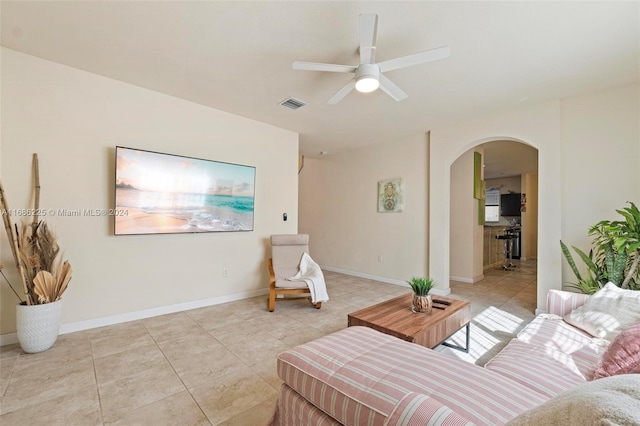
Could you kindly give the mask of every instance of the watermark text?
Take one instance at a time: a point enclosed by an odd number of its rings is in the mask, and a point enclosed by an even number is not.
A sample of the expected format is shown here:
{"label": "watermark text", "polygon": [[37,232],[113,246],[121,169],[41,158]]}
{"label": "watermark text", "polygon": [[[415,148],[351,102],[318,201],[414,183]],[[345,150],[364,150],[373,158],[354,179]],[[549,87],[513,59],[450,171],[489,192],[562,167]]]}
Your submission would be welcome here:
{"label": "watermark text", "polygon": [[91,208],[73,209],[53,208],[51,209],[15,209],[1,210],[2,215],[5,216],[8,214],[13,217],[31,217],[35,215],[42,217],[50,216],[51,217],[93,217],[116,216],[128,216],[128,209],[116,209]]}

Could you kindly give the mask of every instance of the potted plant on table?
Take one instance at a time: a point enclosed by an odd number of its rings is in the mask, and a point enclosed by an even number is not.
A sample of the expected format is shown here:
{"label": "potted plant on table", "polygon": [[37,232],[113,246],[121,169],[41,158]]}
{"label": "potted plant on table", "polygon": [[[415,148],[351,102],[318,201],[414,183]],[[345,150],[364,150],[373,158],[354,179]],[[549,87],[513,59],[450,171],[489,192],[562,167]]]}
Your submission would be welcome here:
{"label": "potted plant on table", "polygon": [[414,293],[412,301],[412,311],[418,313],[430,313],[432,309],[432,299],[429,293],[435,284],[433,278],[423,277],[413,277],[411,280],[407,281]]}
{"label": "potted plant on table", "polygon": [[62,259],[56,236],[44,221],[38,220],[39,200],[39,187],[37,161],[37,157],[34,153],[36,197],[33,220],[30,224],[22,223],[20,228],[12,226],[11,216],[3,186],[0,180],[0,198],[3,220],[16,266],[24,288],[24,298],[16,309],[16,329],[18,339],[23,350],[28,353],[35,353],[49,349],[56,341],[60,327],[61,315],[61,296],[66,289],[71,278],[72,270],[68,261]]}

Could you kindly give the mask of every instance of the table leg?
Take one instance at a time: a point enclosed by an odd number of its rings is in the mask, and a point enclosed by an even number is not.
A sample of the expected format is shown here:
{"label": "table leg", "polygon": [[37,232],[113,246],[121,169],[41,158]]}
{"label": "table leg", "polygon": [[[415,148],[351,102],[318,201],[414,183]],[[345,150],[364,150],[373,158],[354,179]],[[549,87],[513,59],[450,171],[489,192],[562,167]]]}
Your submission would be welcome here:
{"label": "table leg", "polygon": [[469,353],[470,345],[470,322],[465,325],[466,331],[466,336],[465,340],[466,342],[466,346],[464,347],[457,345],[445,342],[444,340],[441,344],[441,345],[467,353]]}

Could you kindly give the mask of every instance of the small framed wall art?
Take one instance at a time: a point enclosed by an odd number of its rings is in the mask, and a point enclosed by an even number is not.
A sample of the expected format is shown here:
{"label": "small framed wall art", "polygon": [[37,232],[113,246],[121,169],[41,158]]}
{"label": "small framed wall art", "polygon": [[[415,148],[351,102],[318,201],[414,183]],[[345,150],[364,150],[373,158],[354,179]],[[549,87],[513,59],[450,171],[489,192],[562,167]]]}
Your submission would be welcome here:
{"label": "small framed wall art", "polygon": [[387,213],[403,212],[403,187],[402,178],[397,178],[399,179],[383,180],[378,182],[378,212]]}

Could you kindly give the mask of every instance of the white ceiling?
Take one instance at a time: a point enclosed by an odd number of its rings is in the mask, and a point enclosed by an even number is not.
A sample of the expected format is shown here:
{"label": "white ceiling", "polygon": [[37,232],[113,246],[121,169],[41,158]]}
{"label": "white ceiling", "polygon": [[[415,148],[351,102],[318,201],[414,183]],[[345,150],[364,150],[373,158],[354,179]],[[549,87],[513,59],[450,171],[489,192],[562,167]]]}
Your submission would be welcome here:
{"label": "white ceiling", "polygon": [[[368,144],[395,140],[490,111],[568,97],[639,81],[640,72],[640,1],[604,2],[419,1],[355,2],[329,1],[322,2],[104,1],[1,1],[1,45],[19,51],[299,132],[302,154],[317,157],[320,151],[334,153]],[[450,58],[386,73],[410,98],[397,103],[380,91],[369,94],[353,92],[335,106],[325,102],[352,76],[345,74],[292,71],[293,60],[357,65],[358,17],[359,13],[378,13],[377,61],[381,61],[445,45],[451,48]],[[307,101],[308,105],[295,111],[279,106],[279,102],[291,96]]]}
{"label": "white ceiling", "polygon": [[516,142],[504,140],[487,142],[482,145],[483,151],[483,155],[484,179],[500,178],[519,175],[527,173],[537,173],[538,169],[538,150],[528,145]]}

